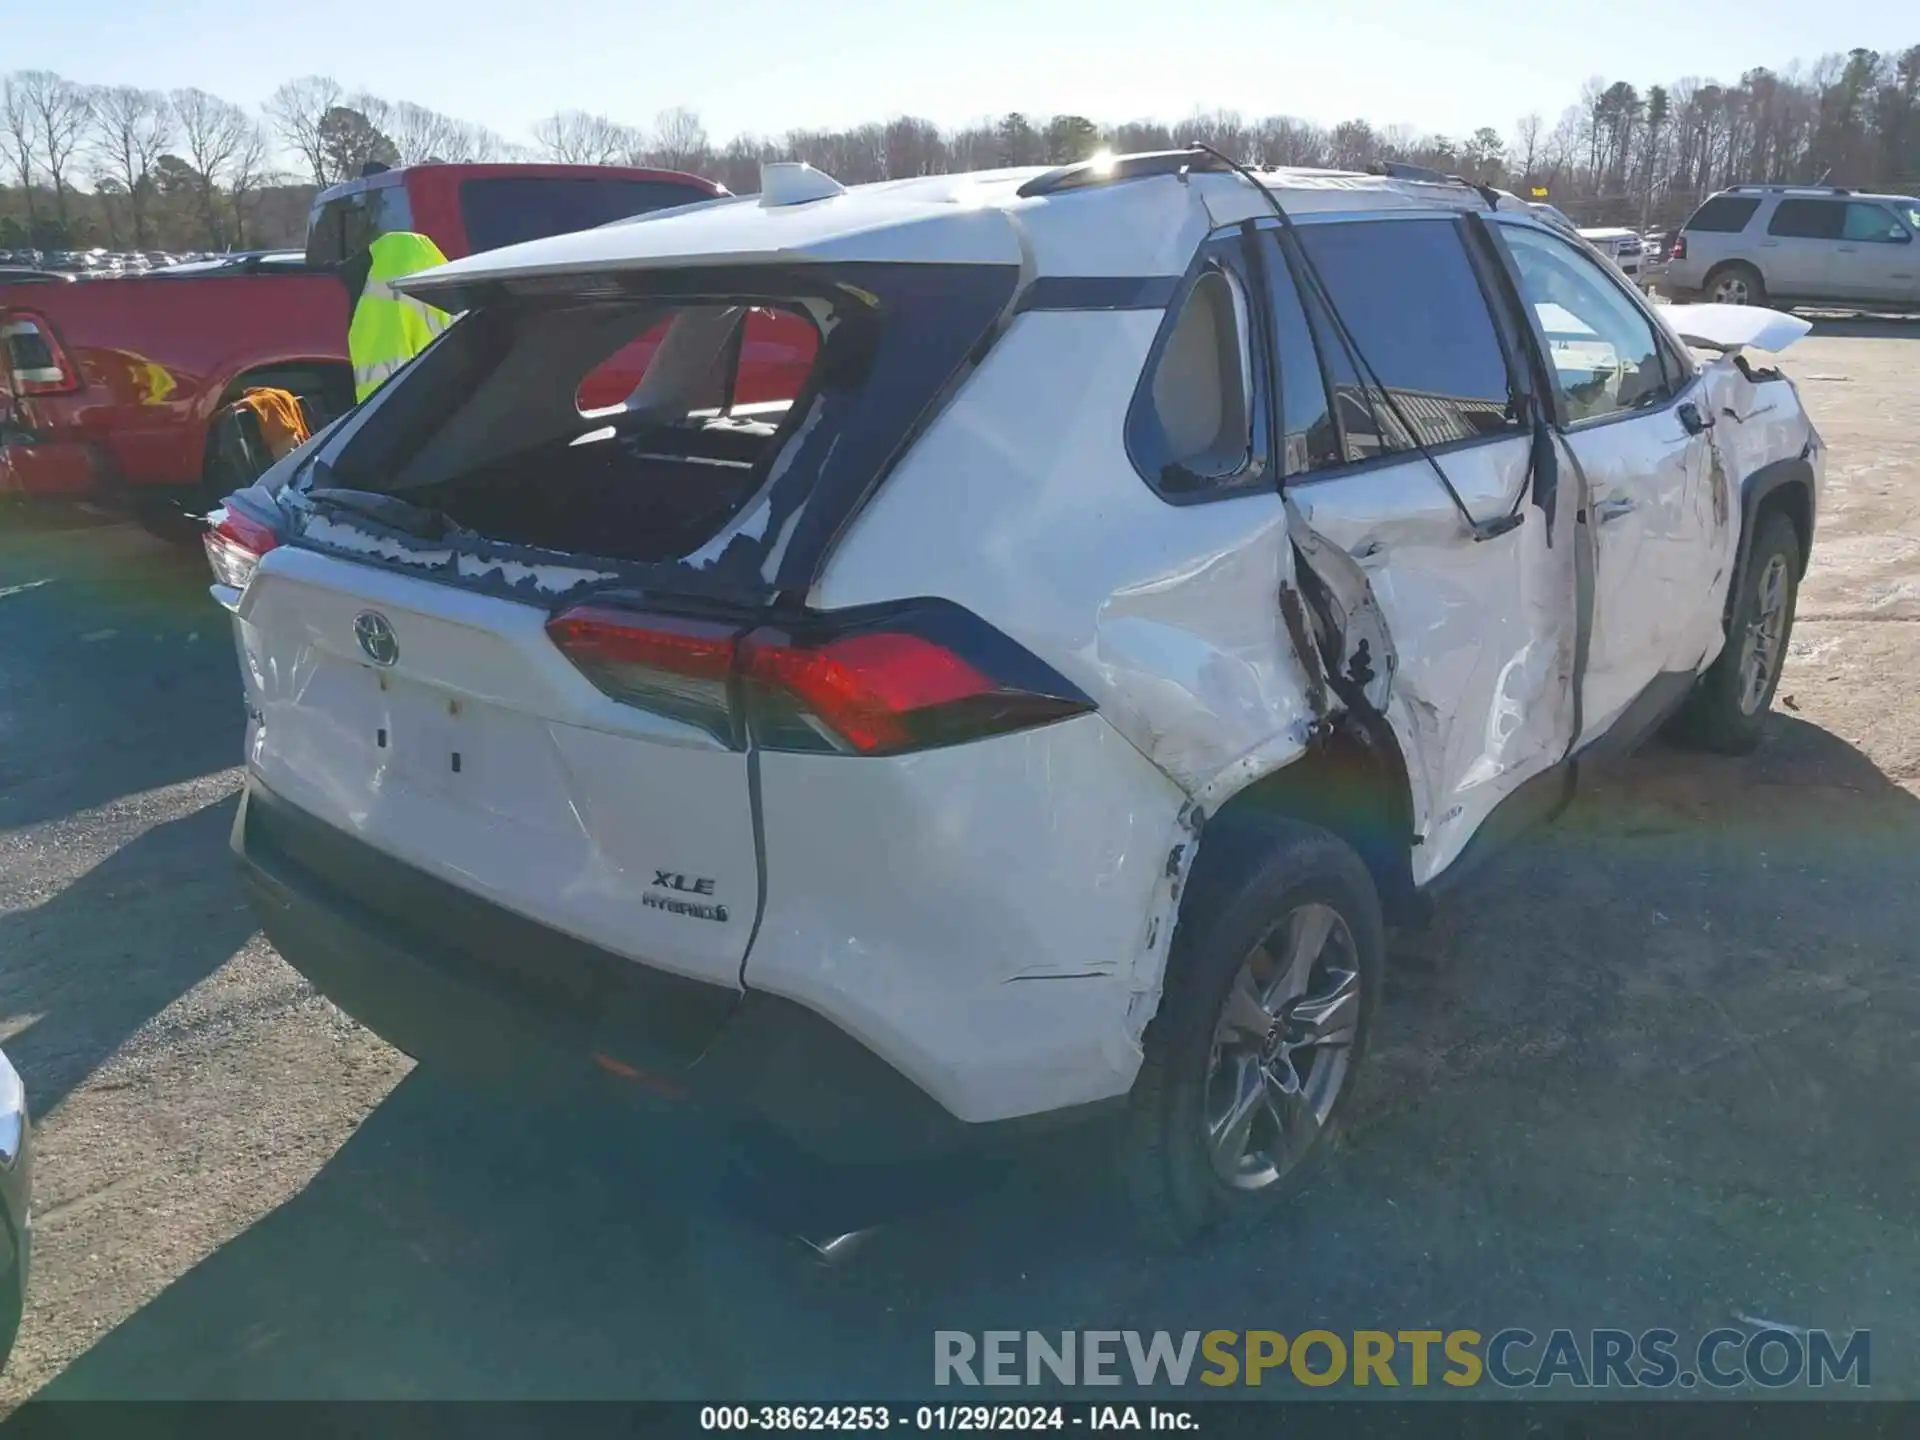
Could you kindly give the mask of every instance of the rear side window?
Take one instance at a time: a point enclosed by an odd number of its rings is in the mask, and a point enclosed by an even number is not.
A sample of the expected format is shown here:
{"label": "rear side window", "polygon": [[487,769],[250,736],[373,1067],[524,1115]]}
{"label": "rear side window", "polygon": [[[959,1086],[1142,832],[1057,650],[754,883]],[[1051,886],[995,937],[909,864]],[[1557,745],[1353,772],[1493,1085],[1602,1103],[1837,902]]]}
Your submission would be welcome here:
{"label": "rear side window", "polygon": [[459,202],[470,249],[475,253],[540,238],[579,231],[651,211],[697,202],[712,197],[704,189],[666,181],[592,177],[536,176],[473,178],[460,184]]}
{"label": "rear side window", "polygon": [[1730,196],[1717,196],[1706,201],[1683,226],[1685,231],[1723,233],[1736,233],[1742,231],[1759,206],[1759,199]]}
{"label": "rear side window", "polygon": [[1838,239],[1843,235],[1846,205],[1835,201],[1800,199],[1783,199],[1778,204],[1768,224],[1768,234],[1775,236],[1797,238]]}
{"label": "rear side window", "polygon": [[1127,445],[1138,469],[1162,498],[1182,502],[1238,493],[1261,482],[1265,472],[1264,442],[1256,422],[1261,371],[1246,279],[1237,262],[1237,241],[1222,241],[1209,248],[1199,269],[1169,312],[1128,416]]}
{"label": "rear side window", "polygon": [[404,184],[395,183],[358,189],[317,206],[310,218],[306,254],[308,267],[334,267],[364,252],[380,234],[411,231],[413,224],[410,203]]}
{"label": "rear side window", "polygon": [[1908,231],[1881,205],[1852,201],[1847,205],[1843,225],[1842,238],[1849,241],[1877,243],[1902,243],[1908,240]]}
{"label": "rear side window", "polygon": [[[1300,227],[1299,237],[1363,358],[1394,403],[1371,405],[1381,433],[1371,436],[1355,425],[1365,407],[1365,397],[1339,397],[1348,461],[1362,460],[1377,452],[1413,448],[1401,425],[1402,418],[1428,448],[1517,430],[1519,426],[1508,363],[1482,290],[1455,223],[1445,220],[1394,220],[1317,224]],[[1337,390],[1356,382],[1335,376]]]}

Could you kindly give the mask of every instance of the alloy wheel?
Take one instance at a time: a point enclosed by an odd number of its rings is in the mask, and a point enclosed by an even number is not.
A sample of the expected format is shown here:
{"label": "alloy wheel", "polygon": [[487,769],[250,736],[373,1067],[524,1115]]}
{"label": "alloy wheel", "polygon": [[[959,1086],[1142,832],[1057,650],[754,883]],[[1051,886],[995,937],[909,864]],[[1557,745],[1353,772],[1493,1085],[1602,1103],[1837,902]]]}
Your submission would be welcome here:
{"label": "alloy wheel", "polygon": [[1257,1190],[1272,1185],[1304,1158],[1324,1127],[1346,1083],[1361,1010],[1361,973],[1354,940],[1345,920],[1334,908],[1318,902],[1299,905],[1280,921],[1244,960],[1229,990],[1216,1024],[1203,1102],[1204,1143],[1216,1175],[1234,1189]]}
{"label": "alloy wheel", "polygon": [[1770,556],[1757,581],[1755,613],[1743,636],[1740,663],[1740,708],[1744,714],[1753,715],[1766,700],[1768,691],[1782,662],[1789,592],[1789,581],[1786,557],[1777,553]]}
{"label": "alloy wheel", "polygon": [[1715,302],[1743,306],[1752,303],[1751,287],[1744,276],[1736,272],[1721,276],[1715,285],[1712,297]]}

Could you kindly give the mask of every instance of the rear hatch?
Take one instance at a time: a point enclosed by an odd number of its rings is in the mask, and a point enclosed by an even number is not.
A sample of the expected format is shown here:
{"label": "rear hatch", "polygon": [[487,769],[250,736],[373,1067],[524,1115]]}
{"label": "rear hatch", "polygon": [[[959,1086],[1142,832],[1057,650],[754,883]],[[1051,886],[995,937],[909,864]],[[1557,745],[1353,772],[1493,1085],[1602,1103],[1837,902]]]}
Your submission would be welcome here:
{"label": "rear hatch", "polygon": [[[329,435],[232,499],[208,548],[237,621],[252,716],[247,757],[257,783],[368,845],[595,946],[694,979],[737,988],[762,899],[744,657],[771,625],[810,635],[804,600],[833,541],[992,334],[1016,290],[1017,266],[846,264],[580,275],[470,286],[458,298],[465,318]],[[905,731],[832,689],[852,671],[794,668],[795,649],[759,640],[757,654],[786,699],[772,720],[817,747],[821,712],[842,704],[841,730],[884,748]],[[581,383],[606,356],[650,335],[649,359],[622,405],[582,404]],[[907,668],[900,685],[951,686],[952,676],[897,634],[835,655]],[[792,700],[811,683],[818,706]]]}

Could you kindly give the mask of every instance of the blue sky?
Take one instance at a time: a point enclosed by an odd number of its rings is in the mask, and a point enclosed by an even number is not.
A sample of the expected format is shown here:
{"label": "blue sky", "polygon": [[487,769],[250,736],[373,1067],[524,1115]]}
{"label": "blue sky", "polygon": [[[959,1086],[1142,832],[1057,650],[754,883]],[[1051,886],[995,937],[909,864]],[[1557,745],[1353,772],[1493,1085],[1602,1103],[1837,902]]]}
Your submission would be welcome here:
{"label": "blue sky", "polygon": [[1351,117],[1460,135],[1486,123],[1506,133],[1516,116],[1537,109],[1551,123],[1590,75],[1644,84],[1691,74],[1730,80],[1754,64],[1777,66],[1862,44],[1887,50],[1920,42],[1920,22],[1881,0],[1617,0],[1577,5],[1485,0],[1348,0],[1308,5],[1278,0],[1149,5],[1137,0],[977,0],[937,5],[905,0],[709,0],[665,6],[640,0],[469,0],[456,4],[312,4],[305,0],[0,0],[0,70],[42,66],[88,82],[199,87],[252,106],[293,74],[329,73],[350,87],[417,101],[521,139],[534,118],[560,108],[589,109],[641,124],[669,105],[696,109],[715,138],[917,113],[947,126],[1014,109],[1116,120],[1226,106],[1249,114],[1286,113],[1325,123]]}

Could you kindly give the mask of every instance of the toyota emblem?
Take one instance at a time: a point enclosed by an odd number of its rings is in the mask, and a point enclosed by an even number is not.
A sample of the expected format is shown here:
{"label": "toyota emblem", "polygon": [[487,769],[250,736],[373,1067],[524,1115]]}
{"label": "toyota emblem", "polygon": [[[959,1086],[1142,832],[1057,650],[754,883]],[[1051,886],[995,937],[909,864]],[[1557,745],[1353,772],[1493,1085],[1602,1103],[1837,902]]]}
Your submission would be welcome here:
{"label": "toyota emblem", "polygon": [[385,616],[375,611],[365,611],[356,616],[353,623],[354,633],[360,649],[375,664],[383,667],[392,666],[398,658],[398,645],[392,626]]}

